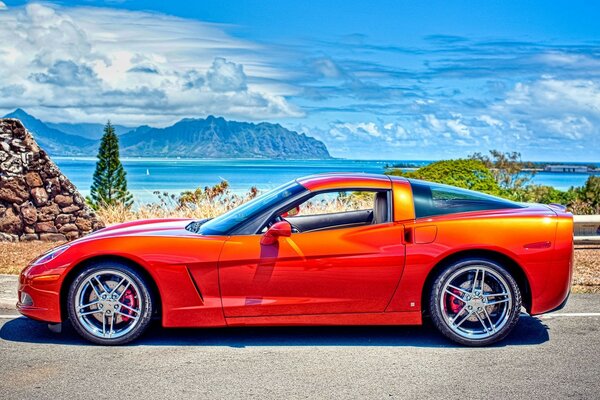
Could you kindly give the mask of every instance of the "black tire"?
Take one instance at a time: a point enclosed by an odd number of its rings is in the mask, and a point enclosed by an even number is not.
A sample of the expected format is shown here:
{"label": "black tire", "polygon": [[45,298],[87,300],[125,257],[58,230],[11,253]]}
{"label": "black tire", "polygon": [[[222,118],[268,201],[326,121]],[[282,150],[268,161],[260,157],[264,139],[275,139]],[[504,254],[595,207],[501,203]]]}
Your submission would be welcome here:
{"label": "black tire", "polygon": [[[444,336],[457,343],[468,346],[486,346],[502,340],[512,331],[518,321],[522,303],[522,298],[518,285],[508,270],[499,263],[493,260],[481,258],[466,258],[450,264],[439,273],[432,286],[429,301],[429,313],[433,324]],[[473,282],[477,282],[477,276],[473,269],[480,271],[486,271],[488,275],[482,274],[485,281],[468,288],[468,279],[461,287],[457,287],[451,283],[461,282],[463,276],[475,275]],[[507,289],[506,296],[490,296],[501,287]],[[495,285],[495,290],[489,290],[485,295],[485,289],[477,291],[478,287],[490,288]],[[501,316],[494,325],[493,312]],[[477,329],[485,331],[477,333]],[[448,293],[447,289],[455,294]],[[451,313],[455,314],[452,319]]]}
{"label": "black tire", "polygon": [[[70,285],[67,298],[67,312],[72,325],[79,335],[91,342],[102,345],[121,345],[135,340],[147,330],[152,318],[154,306],[153,299],[146,279],[133,268],[126,264],[118,261],[99,261],[90,264],[81,270]],[[85,298],[88,304],[95,302],[101,304],[80,308],[79,300]],[[127,288],[124,282],[121,287],[116,285],[119,278],[126,278],[130,282]],[[112,337],[120,323],[123,327],[118,337]],[[91,316],[82,316],[77,313],[78,307],[80,311],[87,310]],[[102,282],[102,277],[106,277],[106,281],[99,284],[94,280],[93,276],[98,276]],[[114,300],[107,289],[108,284],[108,289],[112,289],[117,286],[113,295],[119,297]],[[107,334],[104,329],[108,327],[109,322],[108,318],[112,318],[112,323]],[[97,294],[108,295],[109,299],[105,301]],[[113,288],[109,286],[113,283],[110,279],[114,279]],[[104,331],[104,336],[100,330],[100,326]],[[96,282],[91,286],[90,282]],[[111,313],[110,317],[105,313]],[[124,295],[126,300],[122,300]],[[102,324],[98,321],[102,320]]]}

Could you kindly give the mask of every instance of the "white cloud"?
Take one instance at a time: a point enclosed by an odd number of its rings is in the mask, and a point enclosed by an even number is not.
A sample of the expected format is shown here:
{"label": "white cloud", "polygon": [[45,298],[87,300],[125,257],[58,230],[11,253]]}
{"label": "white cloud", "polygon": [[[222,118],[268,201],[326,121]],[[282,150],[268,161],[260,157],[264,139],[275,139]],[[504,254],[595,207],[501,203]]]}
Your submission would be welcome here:
{"label": "white cloud", "polygon": [[463,123],[462,123],[460,119],[451,119],[446,122],[447,127],[453,132],[457,135],[462,138],[468,138],[471,136],[469,128]]}
{"label": "white cloud", "polygon": [[19,106],[48,121],[104,121],[109,118],[118,123],[147,123],[161,125],[185,116],[223,115],[230,118],[259,119],[303,116],[302,112],[288,102],[285,97],[293,93],[286,85],[277,83],[277,79],[284,78],[286,73],[273,67],[267,51],[256,44],[229,36],[222,26],[155,13],[88,7],[64,7],[34,3],[0,12],[0,91],[4,94],[0,100],[0,109],[8,111]]}
{"label": "white cloud", "polygon": [[504,101],[495,105],[491,108],[499,115],[510,122],[512,128],[516,127],[524,131],[534,132],[539,135],[549,136],[571,140],[597,140],[600,135],[600,83],[592,80],[570,79],[560,79],[550,76],[545,76],[540,79],[529,83],[517,83],[507,95]]}
{"label": "white cloud", "polygon": [[484,114],[485,115],[481,115],[478,117],[476,119],[485,123],[490,126],[495,127],[502,127],[504,123],[500,120]]}
{"label": "white cloud", "polygon": [[324,57],[313,60],[312,64],[317,73],[323,77],[328,78],[339,78],[344,75],[343,71],[335,64],[333,60],[327,57]]}
{"label": "white cloud", "polygon": [[214,59],[213,63],[207,72],[206,79],[208,85],[214,92],[242,91],[247,89],[247,79],[242,66],[228,61],[223,58],[219,57]]}
{"label": "white cloud", "polygon": [[425,118],[430,127],[435,130],[439,130],[443,129],[442,123],[441,123],[435,115],[431,114],[427,114],[426,113]]}
{"label": "white cloud", "polygon": [[0,1],[0,10],[6,10],[7,8],[6,4],[4,2]]}

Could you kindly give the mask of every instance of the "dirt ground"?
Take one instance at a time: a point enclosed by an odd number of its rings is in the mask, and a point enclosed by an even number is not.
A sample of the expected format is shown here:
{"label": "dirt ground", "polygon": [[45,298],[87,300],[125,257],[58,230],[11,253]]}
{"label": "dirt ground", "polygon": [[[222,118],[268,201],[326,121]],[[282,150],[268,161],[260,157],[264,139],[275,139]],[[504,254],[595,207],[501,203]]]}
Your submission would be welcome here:
{"label": "dirt ground", "polygon": [[[576,246],[574,260],[573,293],[600,293],[600,245],[590,246]],[[51,242],[34,241],[32,242],[22,242],[16,243],[4,242],[0,242],[0,274],[18,274],[25,265],[39,255],[49,249],[61,243]]]}

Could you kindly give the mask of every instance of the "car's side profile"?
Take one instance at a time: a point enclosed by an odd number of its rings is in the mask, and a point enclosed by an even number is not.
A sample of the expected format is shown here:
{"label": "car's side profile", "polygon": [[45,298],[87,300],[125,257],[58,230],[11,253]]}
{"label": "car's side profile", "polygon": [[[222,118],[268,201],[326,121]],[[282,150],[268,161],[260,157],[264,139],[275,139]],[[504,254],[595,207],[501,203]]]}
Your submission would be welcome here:
{"label": "car's side profile", "polygon": [[567,300],[571,281],[573,248],[572,215],[559,206],[517,203],[454,187],[382,175],[354,174],[324,174],[297,179],[212,220],[197,221],[178,219],[137,221],[108,227],[86,237],[51,250],[25,268],[20,277],[18,310],[24,315],[54,324],[69,320],[82,336],[98,344],[123,344],[140,336],[154,317],[159,319],[164,327],[215,327],[256,325],[392,325],[421,324],[424,315],[430,316],[435,326],[447,337],[464,345],[483,346],[505,338],[517,322],[522,306],[533,315],[557,309]]}

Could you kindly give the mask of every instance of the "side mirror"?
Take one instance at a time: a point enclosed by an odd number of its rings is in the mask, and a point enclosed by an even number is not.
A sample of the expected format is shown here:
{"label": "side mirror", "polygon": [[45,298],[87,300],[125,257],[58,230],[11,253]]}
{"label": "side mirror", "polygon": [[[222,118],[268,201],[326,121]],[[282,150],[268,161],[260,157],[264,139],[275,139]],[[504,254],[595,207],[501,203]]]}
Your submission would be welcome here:
{"label": "side mirror", "polygon": [[280,221],[273,224],[265,233],[261,239],[260,243],[263,245],[269,245],[273,244],[277,241],[279,237],[291,237],[291,226],[289,222],[285,221]]}

